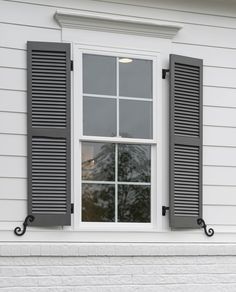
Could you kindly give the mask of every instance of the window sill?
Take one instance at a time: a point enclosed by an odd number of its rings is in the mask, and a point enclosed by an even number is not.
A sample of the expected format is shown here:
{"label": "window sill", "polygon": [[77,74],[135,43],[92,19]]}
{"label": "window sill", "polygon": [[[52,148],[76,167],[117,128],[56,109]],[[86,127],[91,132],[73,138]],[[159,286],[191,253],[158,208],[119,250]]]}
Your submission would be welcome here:
{"label": "window sill", "polygon": [[138,256],[179,256],[230,256],[236,254],[236,244],[194,244],[184,243],[168,244],[164,243],[160,244],[146,243],[142,244],[118,243],[113,243],[109,244],[105,243],[75,243],[71,244],[65,243],[5,243],[0,245],[0,256],[11,257],[9,256],[32,257],[46,257],[50,256],[71,257],[78,257],[109,256],[113,257]]}

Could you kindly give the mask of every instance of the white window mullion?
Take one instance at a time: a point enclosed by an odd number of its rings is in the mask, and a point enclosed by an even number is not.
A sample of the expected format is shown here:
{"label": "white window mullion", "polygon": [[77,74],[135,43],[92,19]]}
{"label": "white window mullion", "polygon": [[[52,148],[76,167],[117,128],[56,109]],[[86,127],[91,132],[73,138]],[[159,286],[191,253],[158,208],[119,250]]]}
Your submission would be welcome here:
{"label": "white window mullion", "polygon": [[115,147],[115,222],[118,222],[118,144],[116,144]]}

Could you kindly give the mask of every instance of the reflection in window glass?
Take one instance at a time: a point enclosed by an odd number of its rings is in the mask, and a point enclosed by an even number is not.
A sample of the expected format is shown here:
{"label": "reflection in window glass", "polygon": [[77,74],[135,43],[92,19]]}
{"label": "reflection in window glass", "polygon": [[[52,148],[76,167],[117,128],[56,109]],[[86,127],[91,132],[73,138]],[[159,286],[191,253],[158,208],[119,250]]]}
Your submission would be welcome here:
{"label": "reflection in window glass", "polygon": [[151,145],[119,144],[118,147],[118,180],[122,182],[150,182],[151,168]]}
{"label": "reflection in window glass", "polygon": [[82,184],[82,221],[97,222],[115,222],[115,188],[113,185],[101,184]]}
{"label": "reflection in window glass", "polygon": [[128,62],[122,62],[122,60],[126,60],[123,58],[119,58],[119,90],[120,96],[133,97],[148,98],[152,98],[152,61],[148,60],[132,59],[126,59],[127,60],[131,60]]}
{"label": "reflection in window glass", "polygon": [[115,177],[115,144],[107,143],[88,143],[84,142],[82,145],[82,180],[107,181],[114,181]]}
{"label": "reflection in window glass", "polygon": [[123,137],[135,138],[152,139],[152,102],[127,100],[120,100],[120,136]]}
{"label": "reflection in window glass", "polygon": [[116,57],[104,56],[99,55],[83,54],[83,92],[89,94],[116,95]]}
{"label": "reflection in window glass", "polygon": [[136,185],[118,185],[118,222],[135,222],[139,223],[150,222],[150,186]]}
{"label": "reflection in window glass", "polygon": [[109,137],[116,136],[116,100],[104,98],[88,97],[87,96],[83,98],[83,134],[90,136],[104,136]]}

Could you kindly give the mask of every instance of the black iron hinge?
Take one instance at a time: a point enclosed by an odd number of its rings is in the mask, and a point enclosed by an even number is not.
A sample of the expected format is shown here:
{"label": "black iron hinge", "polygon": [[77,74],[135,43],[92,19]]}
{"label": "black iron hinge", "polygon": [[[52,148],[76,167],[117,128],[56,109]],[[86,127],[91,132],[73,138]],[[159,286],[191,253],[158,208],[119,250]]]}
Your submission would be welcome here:
{"label": "black iron hinge", "polygon": [[166,79],[166,74],[170,72],[170,70],[168,69],[162,69],[162,79]]}
{"label": "black iron hinge", "polygon": [[74,204],[72,202],[71,207],[71,214],[74,214]]}
{"label": "black iron hinge", "polygon": [[74,64],[72,59],[71,61],[71,71],[75,70],[74,69]]}
{"label": "black iron hinge", "polygon": [[170,208],[165,206],[162,206],[162,216],[165,216],[166,215],[166,211],[169,210],[170,210]]}

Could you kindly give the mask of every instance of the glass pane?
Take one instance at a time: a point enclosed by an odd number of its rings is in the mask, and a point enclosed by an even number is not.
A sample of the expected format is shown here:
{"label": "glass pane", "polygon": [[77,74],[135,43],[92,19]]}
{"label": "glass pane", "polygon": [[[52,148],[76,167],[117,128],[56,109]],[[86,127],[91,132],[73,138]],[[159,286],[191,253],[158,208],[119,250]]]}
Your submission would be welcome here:
{"label": "glass pane", "polygon": [[[152,98],[152,61],[148,60],[131,59],[123,58],[119,58],[119,96],[148,98]],[[123,60],[129,60],[129,62],[123,62]]]}
{"label": "glass pane", "polygon": [[87,97],[83,97],[83,134],[91,136],[106,136],[110,137],[112,136],[116,136],[116,99],[101,98]]}
{"label": "glass pane", "polygon": [[97,222],[114,222],[115,218],[115,186],[111,185],[99,184],[82,184],[82,221]]}
{"label": "glass pane", "polygon": [[118,221],[121,222],[150,222],[150,186],[130,185],[118,185]]}
{"label": "glass pane", "polygon": [[137,138],[152,139],[152,102],[140,101],[120,100],[120,133],[119,135],[123,137]]}
{"label": "glass pane", "polygon": [[114,57],[96,55],[84,54],[83,57],[83,93],[93,94],[116,95],[116,58]]}
{"label": "glass pane", "polygon": [[82,179],[85,180],[108,181],[115,181],[115,144],[107,143],[82,143]]}
{"label": "glass pane", "polygon": [[126,182],[150,182],[151,170],[151,145],[135,145],[129,144],[131,145],[119,144],[118,147],[118,180]]}

